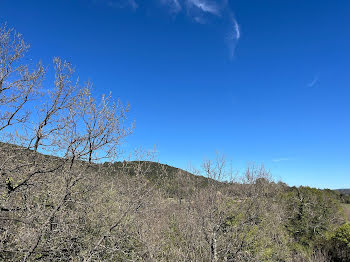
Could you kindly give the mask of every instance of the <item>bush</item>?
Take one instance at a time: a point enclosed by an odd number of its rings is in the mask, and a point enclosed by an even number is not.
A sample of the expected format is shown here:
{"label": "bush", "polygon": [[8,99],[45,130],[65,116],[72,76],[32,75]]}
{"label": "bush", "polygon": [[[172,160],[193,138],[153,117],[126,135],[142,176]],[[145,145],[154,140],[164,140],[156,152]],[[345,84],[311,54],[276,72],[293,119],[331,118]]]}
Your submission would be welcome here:
{"label": "bush", "polygon": [[350,222],[348,222],[339,227],[328,237],[329,241],[329,253],[332,259],[332,261],[341,262],[345,262],[350,261]]}

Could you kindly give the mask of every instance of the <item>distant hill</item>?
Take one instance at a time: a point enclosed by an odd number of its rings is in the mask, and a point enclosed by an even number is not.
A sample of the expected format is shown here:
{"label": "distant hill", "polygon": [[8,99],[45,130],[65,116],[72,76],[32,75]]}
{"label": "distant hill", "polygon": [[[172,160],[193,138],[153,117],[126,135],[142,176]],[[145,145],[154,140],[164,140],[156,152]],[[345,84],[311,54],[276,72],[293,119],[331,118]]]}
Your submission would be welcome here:
{"label": "distant hill", "polygon": [[[131,176],[136,176],[139,171],[151,184],[152,184],[161,189],[166,193],[167,197],[177,198],[186,198],[186,193],[197,188],[202,188],[208,186],[209,179],[205,177],[196,175],[178,168],[157,162],[145,161],[125,161],[123,162],[105,163],[99,166],[101,171],[106,174],[117,175],[119,172],[127,170],[127,174]],[[212,180],[212,182],[224,185],[223,183]]]}
{"label": "distant hill", "polygon": [[342,194],[349,195],[350,195],[350,189],[338,189],[334,190]]}
{"label": "distant hill", "polygon": [[[139,173],[152,184],[161,189],[166,193],[167,197],[177,197],[182,198],[186,197],[186,192],[193,190],[195,188],[202,188],[208,185],[209,181],[223,186],[226,184],[201,176],[195,175],[187,171],[168,165],[150,161],[129,161],[109,162],[97,164],[88,164],[87,162],[77,161],[84,166],[89,166],[89,170],[90,170],[103,176],[118,176],[121,172],[131,176],[135,176]],[[11,155],[16,157],[16,163],[21,162],[27,163],[36,162],[43,164],[45,166],[56,165],[60,162],[64,161],[64,159],[58,157],[35,152],[17,145],[0,142],[0,160],[5,158]]]}
{"label": "distant hill", "polygon": [[[80,162],[84,165],[89,165],[91,170],[107,176],[110,175],[115,176],[122,170],[131,176],[135,176],[139,171],[152,184],[160,188],[166,193],[168,197],[178,197],[182,198],[186,196],[185,192],[188,192],[196,188],[202,188],[207,186],[209,181],[216,183],[219,185],[224,187],[227,183],[214,180],[201,176],[195,175],[185,170],[157,162],[145,161],[121,161],[112,163],[108,162],[101,164],[91,164]],[[40,162],[49,165],[63,160],[61,158],[36,152],[13,144],[4,143],[0,142],[0,158],[15,153],[17,161],[28,161],[28,159],[36,159]],[[345,203],[349,203],[350,189],[335,189],[334,191],[346,196],[346,200],[342,199],[342,196],[337,196]],[[289,186],[285,185],[285,189],[291,189]],[[244,187],[244,185],[237,184],[237,186]]]}

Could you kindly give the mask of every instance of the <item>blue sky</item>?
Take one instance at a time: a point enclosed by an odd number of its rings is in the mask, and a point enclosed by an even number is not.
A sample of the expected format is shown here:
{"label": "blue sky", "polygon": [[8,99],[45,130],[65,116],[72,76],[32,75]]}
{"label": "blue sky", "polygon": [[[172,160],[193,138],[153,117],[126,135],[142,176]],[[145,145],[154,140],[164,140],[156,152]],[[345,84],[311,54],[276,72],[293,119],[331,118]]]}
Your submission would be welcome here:
{"label": "blue sky", "polygon": [[158,144],[159,161],[185,169],[190,165],[198,167],[203,160],[214,157],[216,151],[223,153],[228,160],[232,159],[233,169],[242,171],[251,163],[262,164],[271,171],[272,175],[292,185],[308,185],[318,187],[339,188],[350,187],[350,50],[350,0],[326,1],[306,0],[177,0],[34,0],[0,0],[0,22],[16,28],[31,45],[30,57],[34,60],[41,59],[48,66],[54,56],[59,56],[75,64],[81,81],[92,80],[98,94],[112,92],[115,97],[131,104],[130,119],[136,120],[136,130],[123,147],[127,151],[140,146],[149,149]]}

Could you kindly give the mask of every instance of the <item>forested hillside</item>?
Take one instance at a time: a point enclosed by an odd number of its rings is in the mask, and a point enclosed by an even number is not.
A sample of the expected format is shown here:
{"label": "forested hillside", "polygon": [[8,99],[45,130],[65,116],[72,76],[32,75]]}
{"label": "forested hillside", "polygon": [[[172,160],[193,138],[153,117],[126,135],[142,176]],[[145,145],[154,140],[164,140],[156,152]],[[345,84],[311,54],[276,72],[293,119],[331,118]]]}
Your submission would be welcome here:
{"label": "forested hillside", "polygon": [[350,195],[350,189],[338,189],[336,190],[342,194],[346,195]]}
{"label": "forested hillside", "polygon": [[348,261],[349,249],[343,235],[348,229],[341,204],[340,194],[330,190],[321,190],[305,187],[289,187],[282,183],[273,183],[263,169],[248,169],[239,182],[218,182],[212,179],[212,175],[219,175],[219,162],[208,166],[208,178],[196,176],[176,168],[148,161],[121,162],[100,164],[91,164],[87,162],[75,162],[72,169],[65,159],[43,155],[24,148],[8,144],[1,144],[0,159],[2,164],[1,191],[1,258],[6,261],[29,260],[90,260],[94,261],[139,260],[170,261],[186,260],[201,261]]}
{"label": "forested hillside", "polygon": [[[49,88],[41,89],[47,72],[42,65],[27,65],[23,59],[29,47],[13,29],[2,26],[0,30],[1,57],[0,74],[0,261],[233,261],[262,261],[319,262],[334,261],[345,262],[350,260],[350,228],[348,208],[348,197],[336,191],[302,187],[290,187],[284,183],[275,181],[263,167],[252,167],[234,177],[223,156],[219,155],[213,160],[205,161],[200,169],[190,172],[153,162],[152,154],[147,150],[137,149],[130,157],[120,162],[120,147],[125,137],[133,132],[133,124],[127,121],[128,107],[108,96],[97,98],[93,95],[91,82],[81,85],[74,77],[74,70],[70,63],[54,58],[54,81]],[[36,101],[41,107],[33,106],[32,101]]]}

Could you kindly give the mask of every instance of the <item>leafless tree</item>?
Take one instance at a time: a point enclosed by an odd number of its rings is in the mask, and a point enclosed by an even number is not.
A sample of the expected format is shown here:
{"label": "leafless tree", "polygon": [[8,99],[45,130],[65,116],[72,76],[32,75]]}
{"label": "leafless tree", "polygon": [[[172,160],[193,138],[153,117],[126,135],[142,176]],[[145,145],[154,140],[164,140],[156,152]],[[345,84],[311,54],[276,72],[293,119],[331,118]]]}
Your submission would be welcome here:
{"label": "leafless tree", "polygon": [[[100,103],[93,97],[90,84],[80,87],[78,81],[74,79],[74,69],[71,64],[58,58],[54,58],[55,80],[52,87],[45,88],[48,93],[40,97],[36,104],[41,104],[36,115],[30,120],[31,112],[25,106],[37,95],[44,73],[43,67],[39,64],[37,69],[32,72],[21,61],[29,47],[18,34],[4,26],[1,28],[0,107],[0,131],[3,135],[4,129],[16,124],[25,124],[27,137],[18,142],[28,141],[27,148],[1,143],[0,166],[1,177],[0,182],[1,206],[0,225],[2,235],[0,243],[1,254],[5,253],[15,260],[20,258],[26,261],[38,256],[54,259],[55,255],[62,251],[59,239],[68,241],[62,247],[66,248],[70,237],[76,238],[81,232],[70,229],[71,219],[84,213],[82,210],[92,210],[88,204],[98,202],[98,198],[92,199],[81,206],[82,196],[86,197],[86,188],[103,188],[104,183],[87,183],[93,168],[92,162],[102,159],[114,160],[121,141],[132,129],[126,128],[124,123],[129,106],[123,107],[120,102],[115,103],[111,95],[102,97]],[[46,157],[37,153],[41,147],[43,153],[50,153],[61,158]],[[129,214],[136,202],[130,200],[132,204],[126,204],[127,208],[124,214]],[[73,207],[80,208],[81,213],[71,212]],[[83,228],[87,223],[82,223],[76,228]],[[93,248],[90,257],[95,253]],[[88,165],[83,161],[88,159]]]}
{"label": "leafless tree", "polygon": [[55,57],[53,61],[55,70],[55,80],[53,88],[49,88],[47,96],[38,109],[38,119],[34,125],[33,130],[34,134],[29,143],[28,148],[38,151],[39,146],[43,146],[46,150],[53,146],[56,147],[59,142],[57,139],[62,137],[61,133],[65,128],[68,123],[66,118],[69,118],[69,114],[76,103],[76,96],[79,92],[77,82],[72,79],[74,70],[70,63]]}
{"label": "leafless tree", "polygon": [[91,85],[88,84],[82,91],[77,102],[77,123],[73,126],[79,126],[82,134],[79,139],[74,139],[74,147],[79,153],[79,157],[89,162],[102,160],[103,159],[115,159],[118,154],[119,147],[124,138],[131,133],[133,127],[127,128],[125,126],[126,115],[129,110],[129,105],[123,106],[119,100],[115,102],[110,93],[108,96],[102,95],[100,101],[97,101],[92,95]]}
{"label": "leafless tree", "polygon": [[1,25],[0,28],[0,109],[0,132],[6,128],[18,124],[25,123],[28,119],[30,112],[26,106],[37,94],[45,72],[44,69],[40,62],[34,69],[23,59],[30,46],[23,39],[22,35],[9,28],[5,25]]}

